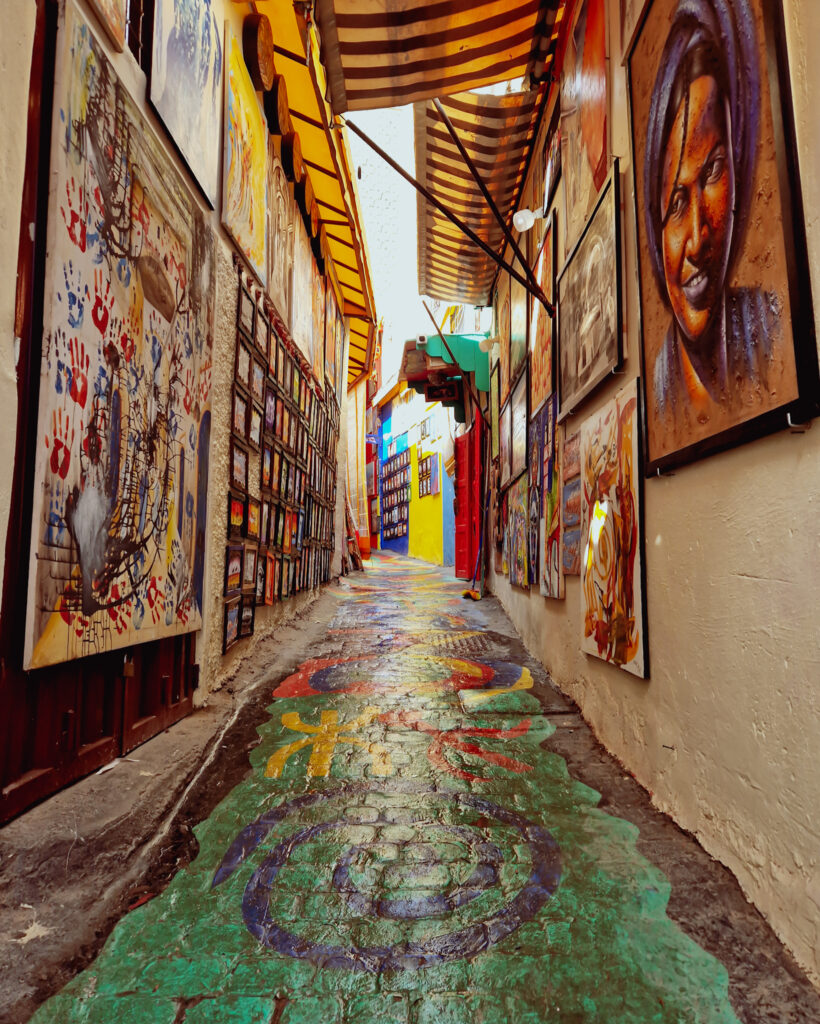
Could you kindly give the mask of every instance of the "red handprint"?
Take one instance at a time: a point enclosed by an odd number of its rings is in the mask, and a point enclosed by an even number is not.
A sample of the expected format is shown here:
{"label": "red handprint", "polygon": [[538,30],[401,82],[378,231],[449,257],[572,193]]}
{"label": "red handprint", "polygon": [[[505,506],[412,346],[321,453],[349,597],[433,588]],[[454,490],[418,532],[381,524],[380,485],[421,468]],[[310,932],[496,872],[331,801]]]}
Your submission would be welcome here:
{"label": "red handprint", "polygon": [[61,207],[61,212],[71,240],[82,252],[86,252],[86,205],[84,199],[84,192],[82,186],[78,186],[73,177],[66,184],[67,207]]}
{"label": "red handprint", "polygon": [[69,383],[69,395],[83,410],[86,405],[88,390],[88,375],[90,360],[85,351],[84,345],[75,337],[70,340],[69,347],[70,366]]}
{"label": "red handprint", "polygon": [[193,388],[193,376],[192,372],[189,368],[185,374],[185,380],[184,380],[182,401],[186,414],[190,413],[192,408],[193,400],[192,392]]}
{"label": "red handprint", "polygon": [[200,406],[204,408],[208,400],[211,388],[212,370],[212,365],[209,360],[200,368],[199,383],[199,396]]}
{"label": "red handprint", "polygon": [[152,576],[147,589],[147,599],[151,610],[152,618],[155,623],[158,621],[164,609],[164,599],[156,576]]}
{"label": "red handprint", "polygon": [[[111,293],[110,282],[104,279],[104,275],[102,269],[96,269],[94,275],[95,293],[92,314],[92,320],[101,334],[105,334],[108,326],[110,312],[114,302],[114,297]],[[103,284],[105,287],[103,292]]]}
{"label": "red handprint", "polygon": [[51,449],[50,464],[51,471],[65,481],[69,469],[71,452],[75,434],[74,428],[67,414],[65,416],[62,410],[52,412],[52,435],[51,442],[46,435],[45,444]]}

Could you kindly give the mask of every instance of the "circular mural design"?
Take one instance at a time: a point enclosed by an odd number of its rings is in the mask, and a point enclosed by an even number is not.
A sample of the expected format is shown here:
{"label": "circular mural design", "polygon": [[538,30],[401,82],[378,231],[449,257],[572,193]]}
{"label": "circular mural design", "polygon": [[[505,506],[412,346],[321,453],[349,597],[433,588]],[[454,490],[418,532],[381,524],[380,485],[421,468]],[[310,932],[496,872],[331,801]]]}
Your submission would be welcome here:
{"label": "circular mural design", "polygon": [[[278,924],[271,910],[271,896],[280,873],[306,845],[337,830],[342,835],[352,827],[347,810],[336,819],[302,826],[269,850],[245,887],[241,910],[247,929],[265,946],[283,955],[306,960],[318,966],[375,973],[392,970],[421,969],[472,956],[491,947],[533,918],[555,892],[561,875],[559,848],[549,831],[517,813],[469,792],[435,790],[399,779],[379,784],[356,783],[333,790],[306,794],[263,814],[239,834],[227,852],[211,883],[216,888],[234,873],[265,839],[272,829],[323,803],[343,800],[347,808],[355,809],[365,795],[405,794],[413,797],[411,807],[382,806],[377,817],[368,819],[371,837],[349,845],[334,864],[331,887],[357,919],[402,922],[431,921],[431,934],[390,945],[340,944],[312,940]],[[516,845],[529,849],[529,875],[513,896],[445,932],[447,918],[499,887],[499,877],[506,861],[499,844],[488,839],[487,832],[512,834]],[[464,880],[454,879],[447,863],[447,848],[468,853],[472,870]],[[402,832],[402,843],[384,843],[378,836],[379,825]],[[476,820],[456,823],[430,816],[459,814]]]}

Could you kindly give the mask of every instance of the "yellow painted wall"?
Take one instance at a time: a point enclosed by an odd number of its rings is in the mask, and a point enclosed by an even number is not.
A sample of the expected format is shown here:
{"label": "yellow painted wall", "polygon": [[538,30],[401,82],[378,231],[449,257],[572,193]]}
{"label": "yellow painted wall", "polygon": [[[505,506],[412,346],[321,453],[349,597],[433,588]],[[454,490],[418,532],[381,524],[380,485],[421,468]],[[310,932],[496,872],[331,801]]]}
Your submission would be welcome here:
{"label": "yellow painted wall", "polygon": [[[411,448],[411,496],[409,514],[408,556],[425,560],[439,565],[443,564],[443,543],[442,526],[443,520],[442,493],[419,497],[418,466],[418,445],[414,444]],[[431,453],[432,446],[421,449],[424,455]],[[439,466],[439,479],[442,470]]]}

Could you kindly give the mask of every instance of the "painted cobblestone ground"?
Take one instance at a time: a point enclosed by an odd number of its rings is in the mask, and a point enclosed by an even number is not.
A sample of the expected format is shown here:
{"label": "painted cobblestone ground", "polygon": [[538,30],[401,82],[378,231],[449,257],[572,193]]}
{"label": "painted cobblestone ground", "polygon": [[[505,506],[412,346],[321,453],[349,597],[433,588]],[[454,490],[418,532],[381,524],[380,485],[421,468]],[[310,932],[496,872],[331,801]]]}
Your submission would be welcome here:
{"label": "painted cobblestone ground", "polygon": [[509,660],[509,646],[486,629],[482,606],[460,599],[461,585],[416,562],[386,558],[345,588],[327,645],[344,654],[311,659],[275,688],[269,719],[251,756],[253,771],[196,830],[201,852],[160,897],[126,916],[115,929],[95,963],[37,1012],[33,1021],[66,1024],[228,1024],[440,1024],[570,1022],[728,1024],[737,1020],[728,1001],[726,971],[665,916],[670,884],[635,850],[636,827],[596,809],[598,794],[570,778],[564,760],[539,746],[554,728],[531,691],[533,680],[528,668]]}

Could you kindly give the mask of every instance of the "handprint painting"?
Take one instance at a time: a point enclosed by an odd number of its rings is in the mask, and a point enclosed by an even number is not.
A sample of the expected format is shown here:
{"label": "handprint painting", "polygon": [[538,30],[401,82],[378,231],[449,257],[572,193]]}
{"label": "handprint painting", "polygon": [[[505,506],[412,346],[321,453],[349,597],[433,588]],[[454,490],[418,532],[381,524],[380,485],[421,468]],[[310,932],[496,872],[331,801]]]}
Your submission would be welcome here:
{"label": "handprint painting", "polygon": [[767,75],[762,0],[654,0],[629,62],[641,261],[641,281],[649,466],[682,462],[743,438],[743,425],[799,398],[784,227],[786,205],[778,176],[773,115]]}
{"label": "handprint painting", "polygon": [[194,201],[115,74],[88,25],[69,2],[56,73],[49,230],[25,654],[25,668],[34,668],[196,629],[201,625],[208,457],[215,264],[214,241]]}

